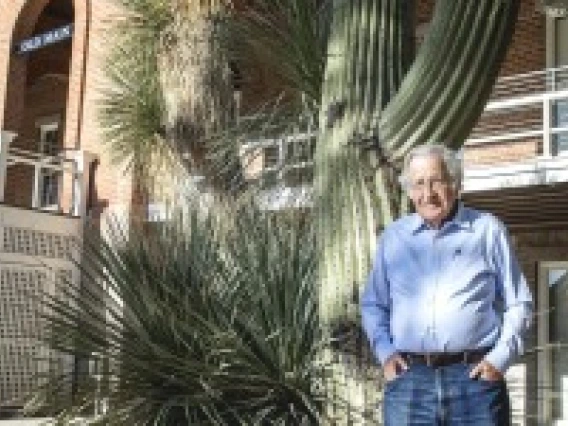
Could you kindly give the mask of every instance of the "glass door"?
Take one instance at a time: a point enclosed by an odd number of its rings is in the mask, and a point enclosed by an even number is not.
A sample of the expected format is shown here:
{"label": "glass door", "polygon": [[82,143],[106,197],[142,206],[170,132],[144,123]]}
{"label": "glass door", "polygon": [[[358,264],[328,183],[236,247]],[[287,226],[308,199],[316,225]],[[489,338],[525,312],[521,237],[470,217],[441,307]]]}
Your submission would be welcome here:
{"label": "glass door", "polygon": [[539,374],[539,389],[540,409],[539,418],[545,425],[568,425],[568,262],[544,262],[539,265],[538,324],[538,334],[539,352],[538,356]]}

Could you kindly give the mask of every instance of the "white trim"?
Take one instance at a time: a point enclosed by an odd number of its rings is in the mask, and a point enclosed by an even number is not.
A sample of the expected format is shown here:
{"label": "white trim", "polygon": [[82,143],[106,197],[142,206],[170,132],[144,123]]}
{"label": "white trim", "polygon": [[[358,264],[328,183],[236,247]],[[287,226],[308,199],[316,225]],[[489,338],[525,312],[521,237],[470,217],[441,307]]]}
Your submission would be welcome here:
{"label": "white trim", "polygon": [[557,55],[556,50],[556,19],[546,15],[545,32],[546,36],[545,40],[546,52],[546,65],[548,68],[556,66],[556,59]]}
{"label": "white trim", "polygon": [[546,100],[554,100],[568,98],[568,90],[558,90],[560,91],[548,92],[541,92],[525,96],[514,97],[503,100],[489,102],[485,107],[485,111],[494,111],[502,109],[511,109],[515,107],[540,103]]}
{"label": "white trim", "polygon": [[518,80],[540,75],[545,75],[550,72],[557,72],[568,71],[568,65],[566,66],[553,67],[548,67],[543,70],[534,71],[526,73],[509,75],[510,76],[501,77],[498,79],[497,84],[500,84],[504,82]]}
{"label": "white trim", "polygon": [[6,179],[7,168],[10,163],[9,153],[10,149],[10,145],[15,137],[16,137],[16,133],[0,130],[0,203],[4,202]]}
{"label": "white trim", "polygon": [[540,157],[530,160],[514,162],[502,165],[494,166],[485,166],[469,167],[464,170],[463,188],[463,192],[473,192],[481,190],[528,186],[542,184],[550,184],[560,182],[568,182],[568,154],[552,157]]}
{"label": "white trim", "polygon": [[541,136],[544,134],[543,130],[536,130],[532,131],[528,131],[524,132],[503,134],[499,135],[491,136],[481,138],[467,139],[465,146],[469,146],[480,145],[488,143],[496,143],[506,141],[522,139],[534,136]]}

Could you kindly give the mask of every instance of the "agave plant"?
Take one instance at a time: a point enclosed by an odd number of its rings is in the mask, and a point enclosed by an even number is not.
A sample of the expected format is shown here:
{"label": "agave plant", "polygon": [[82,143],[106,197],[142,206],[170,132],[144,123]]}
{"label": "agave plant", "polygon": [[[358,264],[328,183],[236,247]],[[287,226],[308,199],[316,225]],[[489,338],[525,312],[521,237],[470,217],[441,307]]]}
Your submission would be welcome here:
{"label": "agave plant", "polygon": [[[147,229],[139,234],[115,224],[106,239],[93,235],[86,238],[82,267],[84,279],[81,289],[69,288],[56,298],[50,297],[47,326],[51,333],[48,342],[52,349],[78,358],[96,360],[102,366],[95,376],[89,370],[70,372],[51,379],[30,404],[30,409],[48,410],[63,419],[90,413],[102,404],[107,407],[94,424],[170,425],[191,424],[316,424],[322,422],[322,396],[317,382],[326,371],[316,358],[322,344],[318,317],[313,232],[310,220],[293,215],[273,216],[248,205],[233,216],[201,213],[193,210],[184,217],[180,215],[156,229]],[[66,396],[70,388],[75,389],[72,401]]]}

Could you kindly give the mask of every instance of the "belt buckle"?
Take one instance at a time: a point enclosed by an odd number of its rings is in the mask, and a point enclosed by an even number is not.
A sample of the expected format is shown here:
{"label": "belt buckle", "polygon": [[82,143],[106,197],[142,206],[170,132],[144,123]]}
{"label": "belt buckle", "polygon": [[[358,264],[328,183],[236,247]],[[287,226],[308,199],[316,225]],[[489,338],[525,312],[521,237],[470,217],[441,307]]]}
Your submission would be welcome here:
{"label": "belt buckle", "polygon": [[432,367],[433,366],[433,362],[435,358],[433,354],[429,352],[428,352],[424,354],[424,359],[425,357],[426,364],[428,367]]}

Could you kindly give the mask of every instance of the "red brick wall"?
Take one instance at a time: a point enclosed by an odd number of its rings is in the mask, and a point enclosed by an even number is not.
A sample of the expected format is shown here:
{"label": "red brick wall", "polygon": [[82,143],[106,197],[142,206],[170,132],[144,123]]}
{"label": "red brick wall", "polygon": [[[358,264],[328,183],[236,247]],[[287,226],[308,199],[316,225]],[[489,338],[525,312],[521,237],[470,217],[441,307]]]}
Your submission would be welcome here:
{"label": "red brick wall", "polygon": [[[84,90],[84,102],[82,112],[80,129],[76,140],[80,143],[81,148],[97,154],[99,158],[95,176],[96,182],[95,189],[92,195],[92,216],[97,218],[108,209],[120,211],[129,209],[132,201],[133,191],[133,179],[132,172],[123,167],[112,164],[109,146],[103,144],[103,134],[97,120],[99,104],[101,97],[101,90],[107,83],[102,69],[105,58],[108,53],[108,36],[113,19],[122,14],[116,7],[117,2],[113,0],[97,0],[91,2],[92,6],[90,20],[90,28],[87,52],[88,56]],[[70,93],[80,93],[81,87],[70,87]]]}
{"label": "red brick wall", "polygon": [[[74,32],[72,40],[48,47],[30,54],[28,58],[11,54],[11,44],[35,34],[68,22],[55,21],[41,13],[50,0],[12,0],[0,2],[0,129],[15,131],[19,135],[13,145],[32,150],[37,145],[36,120],[43,116],[59,113],[62,117],[62,147],[68,150],[79,149],[88,150],[99,157],[93,194],[93,215],[98,216],[110,206],[125,211],[131,203],[132,177],[130,172],[112,165],[106,148],[101,142],[101,136],[97,121],[97,105],[101,80],[98,76],[107,45],[108,22],[117,16],[116,3],[110,0],[74,0]],[[31,182],[30,171],[20,167],[13,166],[9,169],[5,201],[29,207],[31,198]],[[69,178],[64,184],[63,203],[65,212],[70,209],[71,185]]]}
{"label": "red brick wall", "polygon": [[519,14],[519,18],[516,24],[512,42],[508,50],[505,61],[500,72],[500,76],[508,76],[514,74],[520,74],[544,69],[546,66],[546,48],[545,17],[542,13],[537,11],[535,0],[522,0]]}
{"label": "red brick wall", "polygon": [[494,165],[500,163],[504,163],[524,160],[534,158],[537,153],[537,149],[539,140],[534,138],[497,143],[493,142],[484,144],[468,146],[464,151],[464,161],[466,166],[483,165]]}

